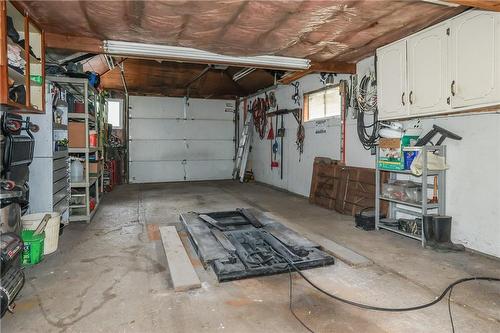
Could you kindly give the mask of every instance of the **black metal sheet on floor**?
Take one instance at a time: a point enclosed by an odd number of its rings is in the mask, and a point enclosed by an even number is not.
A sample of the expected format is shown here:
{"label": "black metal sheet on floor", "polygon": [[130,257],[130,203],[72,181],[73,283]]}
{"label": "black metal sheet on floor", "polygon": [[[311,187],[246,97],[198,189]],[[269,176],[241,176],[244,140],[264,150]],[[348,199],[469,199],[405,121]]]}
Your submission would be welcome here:
{"label": "black metal sheet on floor", "polygon": [[262,275],[267,275],[288,272],[290,262],[300,269],[304,269],[334,264],[334,258],[319,249],[319,245],[309,240],[255,209],[244,212],[240,210],[221,212],[204,213],[201,219],[198,214],[193,212],[181,214],[181,219],[199,256],[205,267],[211,265],[220,282]]}

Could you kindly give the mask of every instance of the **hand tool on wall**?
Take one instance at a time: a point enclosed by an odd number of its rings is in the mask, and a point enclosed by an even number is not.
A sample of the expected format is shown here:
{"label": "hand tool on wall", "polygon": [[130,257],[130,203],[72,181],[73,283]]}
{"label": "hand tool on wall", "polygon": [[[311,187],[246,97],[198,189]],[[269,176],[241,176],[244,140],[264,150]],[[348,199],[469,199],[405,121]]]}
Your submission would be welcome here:
{"label": "hand tool on wall", "polygon": [[[274,155],[274,157],[272,157],[271,166],[272,170],[274,168],[276,168],[280,165],[279,164],[276,160],[276,156],[278,151],[279,145],[277,139],[277,138],[275,135],[274,142],[272,145],[272,152]],[[278,128],[278,116],[276,116],[276,128]],[[272,121],[271,122],[272,124]]]}
{"label": "hand tool on wall", "polygon": [[272,120],[271,119],[270,124],[271,126],[267,136],[268,141],[269,140],[273,140],[275,138],[273,124]]}
{"label": "hand tool on wall", "polygon": [[281,147],[280,160],[280,179],[283,179],[283,150],[284,152],[283,145],[283,141],[285,133],[284,122],[283,123],[284,119],[283,113],[281,116],[281,127],[279,131],[278,132],[281,140],[281,144],[280,149]]}
{"label": "hand tool on wall", "polygon": [[415,145],[418,146],[423,146],[429,143],[436,134],[441,134],[441,136],[439,140],[433,145],[437,146],[441,145],[446,138],[449,138],[455,140],[460,140],[463,138],[462,137],[454,133],[436,125],[433,125],[433,129],[431,130],[424,136],[417,141]]}
{"label": "hand tool on wall", "polygon": [[298,82],[294,82],[291,84],[294,88],[294,94],[292,95],[292,99],[294,102],[296,104],[300,106],[300,95],[299,90],[300,82],[296,81]]}

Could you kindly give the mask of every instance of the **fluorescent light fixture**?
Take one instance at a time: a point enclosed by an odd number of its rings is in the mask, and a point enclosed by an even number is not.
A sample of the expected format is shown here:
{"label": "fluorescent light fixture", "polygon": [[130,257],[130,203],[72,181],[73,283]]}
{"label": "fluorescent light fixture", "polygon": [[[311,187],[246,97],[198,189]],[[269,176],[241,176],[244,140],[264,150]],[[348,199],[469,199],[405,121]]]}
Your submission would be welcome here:
{"label": "fluorescent light fixture", "polygon": [[451,7],[456,7],[460,6],[459,4],[447,2],[448,1],[436,0],[421,0],[424,2],[432,3],[438,5],[446,6]]}
{"label": "fluorescent light fixture", "polygon": [[172,61],[202,63],[213,64],[223,64],[239,66],[249,66],[259,68],[264,68],[290,70],[304,70],[310,68],[310,60],[306,59],[276,56],[269,56],[265,55],[261,56],[241,57],[223,55],[192,48],[151,44],[128,42],[106,40],[103,44],[105,53],[115,55],[143,58],[163,59]]}
{"label": "fluorescent light fixture", "polygon": [[232,81],[237,81],[241,79],[251,73],[257,69],[255,68],[244,68],[233,75],[232,79],[234,80]]}

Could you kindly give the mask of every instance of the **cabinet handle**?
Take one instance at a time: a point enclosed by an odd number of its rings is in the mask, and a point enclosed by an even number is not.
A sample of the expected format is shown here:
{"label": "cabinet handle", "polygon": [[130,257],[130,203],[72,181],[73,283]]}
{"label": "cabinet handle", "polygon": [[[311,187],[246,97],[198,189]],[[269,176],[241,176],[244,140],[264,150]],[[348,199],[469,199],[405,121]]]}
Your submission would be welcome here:
{"label": "cabinet handle", "polygon": [[403,92],[401,98],[402,105],[405,106],[405,102],[404,98],[405,96],[405,92]]}
{"label": "cabinet handle", "polygon": [[450,87],[452,96],[455,96],[456,92],[455,91],[455,80],[453,80]]}
{"label": "cabinet handle", "polygon": [[410,104],[413,104],[413,91],[411,91],[409,95],[409,100]]}

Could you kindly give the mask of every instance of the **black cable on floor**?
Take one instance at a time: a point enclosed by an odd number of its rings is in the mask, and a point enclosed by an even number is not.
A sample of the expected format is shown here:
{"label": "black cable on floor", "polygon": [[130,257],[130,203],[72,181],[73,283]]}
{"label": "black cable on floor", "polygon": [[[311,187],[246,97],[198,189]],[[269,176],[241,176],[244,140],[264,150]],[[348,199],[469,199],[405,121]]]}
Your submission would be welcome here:
{"label": "black cable on floor", "polygon": [[[286,261],[289,265],[292,268],[307,282],[314,288],[329,297],[344,303],[357,307],[369,310],[388,312],[404,312],[420,310],[434,305],[441,301],[456,285],[470,281],[490,281],[500,282],[500,278],[486,277],[478,277],[464,278],[457,280],[449,285],[447,287],[435,300],[417,306],[397,308],[379,307],[356,302],[334,295],[323,289],[315,284],[310,280],[288,259],[277,252],[274,253]],[[294,312],[292,304],[290,304],[290,308],[294,316],[308,331],[313,332],[307,325],[300,320]],[[449,303],[449,311],[452,328],[454,332],[453,318],[451,314],[451,304]],[[292,294],[293,289],[290,286],[290,302],[293,299]],[[289,271],[290,285],[292,281],[291,271],[289,267]],[[451,302],[451,294],[448,301]]]}
{"label": "black cable on floor", "polygon": [[452,331],[452,333],[455,333],[455,330],[453,318],[451,308],[451,299],[453,288],[454,287],[452,287],[449,292],[448,297],[448,309],[449,315]]}

